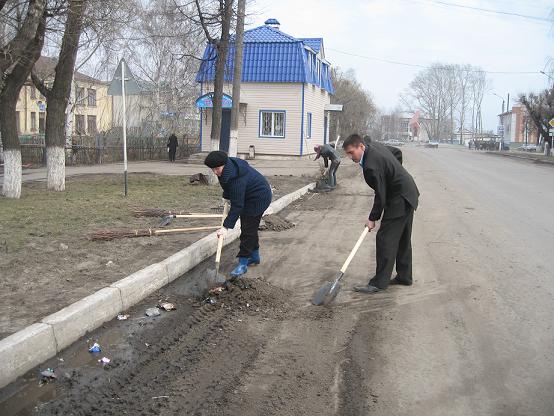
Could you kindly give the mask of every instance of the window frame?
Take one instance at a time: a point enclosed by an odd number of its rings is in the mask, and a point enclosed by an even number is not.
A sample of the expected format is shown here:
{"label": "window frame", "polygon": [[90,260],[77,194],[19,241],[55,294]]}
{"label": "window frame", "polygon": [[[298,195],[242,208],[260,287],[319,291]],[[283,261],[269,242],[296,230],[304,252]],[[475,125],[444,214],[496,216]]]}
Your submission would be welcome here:
{"label": "window frame", "polygon": [[[94,88],[88,88],[87,91],[87,106],[92,107],[96,107],[97,105],[97,90]],[[91,100],[94,96],[94,100],[91,104]],[[94,92],[92,95],[91,92]]]}
{"label": "window frame", "polygon": [[[85,115],[81,114],[75,114],[75,124],[74,131],[79,135],[86,135],[86,119]],[[82,128],[79,128],[81,123],[78,122],[78,120],[82,120]]]}
{"label": "window frame", "polygon": [[312,137],[312,129],[313,113],[311,112],[307,112],[306,115],[307,116],[306,123],[306,130],[305,135],[306,133],[306,139],[311,139]]}
{"label": "window frame", "polygon": [[[96,115],[87,115],[86,120],[86,122],[87,134],[91,136],[97,134],[98,132],[97,119]],[[94,130],[95,131],[91,131],[91,120],[93,120]]]}
{"label": "window frame", "polygon": [[36,132],[37,130],[37,113],[35,112],[30,112],[30,131],[32,132]]}
{"label": "window frame", "polygon": [[[286,110],[260,109],[259,112],[259,121],[258,136],[259,138],[280,139],[285,139],[286,135]],[[275,114],[283,114],[283,131],[282,135],[278,135],[272,134],[270,135],[262,134],[263,122],[262,124],[263,114],[268,113],[272,114],[272,122],[271,120],[272,133],[274,133],[275,123]]]}
{"label": "window frame", "polygon": [[[84,87],[77,87],[75,93],[76,97],[75,102],[77,106],[85,106],[86,98],[86,88]],[[82,91],[82,94],[79,93]]]}

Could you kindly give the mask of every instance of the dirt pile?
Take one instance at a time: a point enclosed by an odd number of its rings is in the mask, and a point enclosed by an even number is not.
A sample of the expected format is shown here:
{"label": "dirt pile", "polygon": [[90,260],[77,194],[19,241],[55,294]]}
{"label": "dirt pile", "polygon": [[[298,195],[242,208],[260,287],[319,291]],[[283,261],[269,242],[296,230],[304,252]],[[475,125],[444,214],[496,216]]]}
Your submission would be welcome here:
{"label": "dirt pile", "polygon": [[263,231],[282,231],[293,228],[297,225],[279,216],[274,214],[270,214],[263,217],[262,221],[260,225],[259,229]]}
{"label": "dirt pile", "polygon": [[[56,383],[55,399],[38,406],[38,415],[63,415],[128,414],[137,415],[184,414],[205,415],[226,414],[220,404],[230,399],[237,384],[239,375],[247,371],[267,342],[267,336],[290,310],[290,292],[274,287],[262,280],[245,279],[249,287],[246,291],[232,285],[229,290],[210,293],[211,303],[205,297],[193,300],[184,298],[172,299],[178,309],[165,315],[165,319],[156,318],[138,329],[130,330],[120,342],[121,347],[111,351],[110,359],[113,364],[103,369],[83,367],[70,371]],[[122,322],[109,324],[126,325]]]}

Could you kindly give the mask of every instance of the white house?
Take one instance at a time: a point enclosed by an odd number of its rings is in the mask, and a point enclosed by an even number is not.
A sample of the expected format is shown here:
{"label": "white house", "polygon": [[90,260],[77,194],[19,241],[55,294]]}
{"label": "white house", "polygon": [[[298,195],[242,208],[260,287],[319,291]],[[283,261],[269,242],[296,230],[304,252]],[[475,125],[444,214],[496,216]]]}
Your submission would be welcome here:
{"label": "white house", "polygon": [[[313,146],[328,142],[330,104],[330,95],[334,92],[331,80],[331,65],[325,58],[323,38],[296,38],[282,32],[276,19],[268,19],[263,26],[245,31],[241,85],[238,154],[249,154],[250,146],[254,146],[256,154],[271,155],[302,156],[314,153]],[[197,104],[201,112],[200,123],[200,139],[202,151],[210,151],[211,113],[215,67],[215,48],[209,44],[204,51],[203,60],[196,79],[200,84],[200,94]],[[220,149],[229,151],[230,117],[234,52],[234,42],[232,38],[226,65],[224,91],[224,105],[221,134]]]}

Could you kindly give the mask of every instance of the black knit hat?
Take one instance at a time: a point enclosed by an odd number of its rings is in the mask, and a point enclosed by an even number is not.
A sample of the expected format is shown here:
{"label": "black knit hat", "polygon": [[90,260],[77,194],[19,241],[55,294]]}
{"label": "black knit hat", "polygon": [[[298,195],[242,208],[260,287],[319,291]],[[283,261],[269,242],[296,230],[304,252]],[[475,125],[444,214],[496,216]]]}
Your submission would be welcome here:
{"label": "black knit hat", "polygon": [[220,166],[224,166],[227,162],[228,156],[225,152],[221,151],[211,151],[205,159],[204,163],[207,167],[211,168],[215,168]]}

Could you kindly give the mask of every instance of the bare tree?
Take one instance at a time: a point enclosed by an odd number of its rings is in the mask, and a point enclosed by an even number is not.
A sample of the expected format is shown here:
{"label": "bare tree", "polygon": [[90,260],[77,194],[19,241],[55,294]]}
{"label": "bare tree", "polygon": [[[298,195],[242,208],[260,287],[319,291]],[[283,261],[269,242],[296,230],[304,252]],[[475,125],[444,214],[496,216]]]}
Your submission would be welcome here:
{"label": "bare tree", "polygon": [[[197,58],[203,39],[202,29],[194,20],[194,8],[177,5],[174,1],[166,0],[144,2],[137,12],[138,20],[125,46],[125,54],[134,73],[148,84],[148,93],[143,95],[143,104],[150,108],[148,121],[152,127],[161,127],[160,133],[169,130],[178,134],[191,134],[196,131],[188,122],[196,114],[193,104],[197,94],[195,76],[200,58]],[[159,116],[165,114],[164,118]]]}
{"label": "bare tree", "polygon": [[[26,13],[24,20],[15,19],[15,32],[10,40],[4,39],[0,51],[0,69],[2,73],[0,84],[0,129],[2,140],[4,163],[4,179],[2,192],[4,196],[12,198],[21,198],[21,155],[16,116],[16,106],[20,91],[22,87],[28,78],[34,64],[38,60],[43,46],[46,27],[47,12],[45,0],[31,0],[25,3]],[[8,14],[2,14],[2,20],[12,18]],[[6,6],[6,1],[1,5],[3,13]],[[20,6],[19,2],[14,6],[18,14],[17,6]],[[14,9],[10,9],[9,13]]]}
{"label": "bare tree", "polygon": [[407,92],[401,96],[403,103],[412,111],[420,109],[423,117],[422,124],[426,130],[429,138],[437,140],[448,131],[448,115],[451,109],[451,103],[452,101],[449,89],[451,83],[449,75],[450,69],[440,64],[436,64],[431,67],[424,70],[417,74],[411,83]]}
{"label": "bare tree", "polygon": [[537,94],[532,93],[527,95],[523,94],[520,95],[519,100],[525,107],[534,124],[545,141],[547,141],[552,148],[552,138],[549,134],[549,122],[554,116],[554,87]]}
{"label": "bare tree", "polygon": [[455,133],[455,119],[454,114],[459,103],[461,98],[461,93],[460,89],[458,85],[456,74],[456,67],[453,65],[448,65],[445,73],[446,79],[446,95],[447,103],[449,110],[450,127],[449,132],[449,139],[452,140],[452,138]]}
{"label": "bare tree", "polygon": [[80,36],[83,29],[83,22],[85,11],[87,7],[87,0],[70,0],[67,8],[65,26],[53,82],[51,88],[47,87],[45,80],[40,78],[36,73],[32,74],[33,82],[46,99],[47,103],[45,134],[47,169],[47,189],[55,191],[65,191],[65,150],[66,134],[65,130],[66,120],[66,112],[68,105],[78,49]]}
{"label": "bare tree", "polygon": [[485,72],[479,69],[475,68],[472,74],[471,81],[470,81],[472,101],[472,138],[475,138],[475,133],[482,133],[482,120],[481,107],[485,92],[488,86],[488,80]]}
{"label": "bare tree", "polygon": [[458,81],[458,85],[460,92],[460,98],[458,110],[459,122],[459,129],[460,133],[459,144],[463,144],[463,136],[467,112],[471,98],[470,86],[472,79],[471,65],[464,65],[457,68],[456,72]]}
{"label": "bare tree", "polygon": [[340,134],[341,138],[353,133],[364,134],[368,133],[370,129],[370,123],[374,118],[376,110],[373,100],[368,92],[364,90],[360,83],[357,79],[354,71],[351,69],[344,72],[339,68],[333,68],[331,75],[335,93],[331,98],[332,103],[343,104],[343,111],[332,117],[330,128],[330,136],[335,137]]}
{"label": "bare tree", "polygon": [[[213,110],[212,115],[211,136],[210,134],[212,150],[219,150],[219,146],[221,130],[223,88],[226,65],[228,52],[231,22],[233,14],[233,0],[220,0],[216,12],[207,10],[201,6],[199,0],[195,0],[199,21],[208,42],[214,46],[216,51],[216,60],[214,84]],[[220,34],[219,38],[215,37],[211,32],[214,27],[220,28]]]}
{"label": "bare tree", "polygon": [[238,149],[238,123],[240,107],[240,93],[242,72],[243,56],[244,21],[245,17],[246,0],[238,0],[237,15],[234,48],[233,85],[232,94],[233,100],[231,114],[231,126],[229,150],[229,155],[236,157]]}

